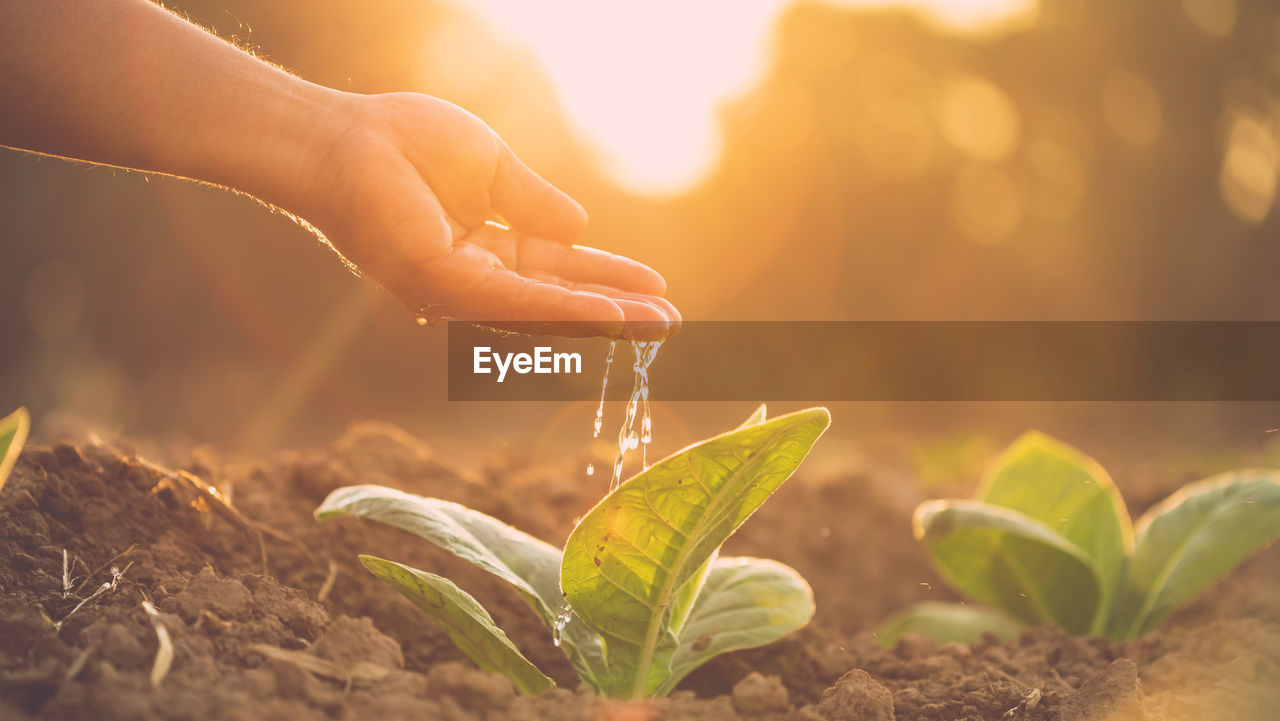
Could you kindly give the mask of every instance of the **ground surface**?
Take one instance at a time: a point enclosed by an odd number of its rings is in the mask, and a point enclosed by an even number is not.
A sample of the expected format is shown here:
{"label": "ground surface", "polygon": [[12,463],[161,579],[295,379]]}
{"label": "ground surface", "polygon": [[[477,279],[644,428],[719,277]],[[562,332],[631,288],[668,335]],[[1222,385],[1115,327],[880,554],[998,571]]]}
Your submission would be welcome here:
{"label": "ground surface", "polygon": [[[799,569],[814,585],[818,608],[814,625],[777,645],[720,658],[690,677],[671,700],[638,705],[599,701],[578,689],[566,662],[520,599],[499,581],[395,529],[348,518],[318,526],[310,512],[332,488],[352,483],[380,483],[465,503],[555,543],[563,540],[574,520],[600,496],[599,482],[584,482],[579,465],[530,469],[513,462],[477,472],[456,467],[442,454],[388,427],[361,426],[324,450],[282,454],[247,465],[221,465],[205,455],[180,465],[188,477],[143,463],[125,449],[64,445],[27,448],[0,497],[0,719],[527,719],[967,719],[1175,719],[1257,721],[1280,720],[1280,547],[1263,552],[1153,635],[1127,644],[1068,637],[1053,629],[1033,630],[1014,642],[942,647],[910,637],[891,652],[878,648],[870,632],[895,608],[922,598],[950,598],[909,535],[909,511],[922,496],[910,479],[875,471],[799,474],[728,543],[727,553],[774,557]],[[373,553],[446,575],[481,600],[527,655],[563,687],[534,699],[515,695],[505,680],[476,671],[420,612],[357,566],[356,553]],[[172,639],[172,667],[156,687],[150,679],[158,647],[156,620]],[[196,478],[229,493],[238,516],[200,493]],[[1138,511],[1168,490],[1157,486],[1131,491]],[[80,602],[111,581],[113,564],[124,575],[88,603]],[[158,620],[143,610],[148,599],[158,611]],[[71,583],[62,580],[65,549]]]}

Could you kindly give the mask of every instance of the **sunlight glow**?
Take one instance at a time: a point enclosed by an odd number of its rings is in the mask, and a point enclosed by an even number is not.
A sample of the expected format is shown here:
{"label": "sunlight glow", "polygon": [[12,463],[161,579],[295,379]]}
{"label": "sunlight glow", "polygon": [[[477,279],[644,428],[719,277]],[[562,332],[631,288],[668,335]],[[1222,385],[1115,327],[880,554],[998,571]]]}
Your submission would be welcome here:
{"label": "sunlight glow", "polygon": [[1242,110],[1236,110],[1230,114],[1230,124],[1219,179],[1220,193],[1229,211],[1243,222],[1253,225],[1261,223],[1270,213],[1275,198],[1277,174],[1280,169],[1280,148],[1266,121]]}
{"label": "sunlight glow", "polygon": [[992,162],[1004,161],[1014,152],[1020,139],[1020,120],[1014,104],[1007,94],[986,79],[971,75],[963,75],[952,80],[945,89],[940,119],[944,135],[961,151],[977,159]]}
{"label": "sunlight glow", "polygon": [[[736,0],[732,2],[685,2],[678,0],[650,0],[644,3],[602,3],[589,0],[546,0],[534,3],[517,0],[477,0],[465,6],[481,8],[486,18],[510,38],[531,50],[545,67],[572,122],[597,153],[606,172],[632,192],[659,196],[679,194],[694,186],[716,165],[721,147],[719,110],[724,103],[742,95],[760,78],[767,64],[771,37],[777,18],[794,0]],[[956,32],[983,32],[1033,11],[1037,0],[828,0],[831,5],[854,7],[902,6],[916,9],[941,27]]]}

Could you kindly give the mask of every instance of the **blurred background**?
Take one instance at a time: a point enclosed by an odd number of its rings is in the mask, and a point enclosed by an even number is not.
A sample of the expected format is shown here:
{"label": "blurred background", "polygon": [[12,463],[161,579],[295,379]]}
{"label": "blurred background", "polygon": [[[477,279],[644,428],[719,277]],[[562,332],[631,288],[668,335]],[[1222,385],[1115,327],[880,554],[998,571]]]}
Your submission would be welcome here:
{"label": "blurred background", "polygon": [[[660,269],[686,318],[705,320],[1280,319],[1280,221],[1274,207],[1280,151],[1280,12],[1267,0],[1006,0],[647,2],[370,0],[170,0],[169,7],[313,81],[364,93],[411,89],[452,100],[488,121],[528,164],[578,198],[592,215],[584,242],[636,257]],[[32,408],[38,438],[96,429],[126,436],[251,450],[328,441],[354,420],[375,417],[460,449],[521,441],[545,458],[586,446],[594,409],[582,404],[447,404],[442,328],[420,328],[398,304],[354,278],[303,230],[245,198],[192,184],[0,151],[0,334],[0,400]],[[849,404],[835,410],[835,431],[851,439],[898,433],[932,439],[943,472],[977,450],[965,439],[1041,426],[1089,446],[1101,458],[1133,446],[1164,454],[1186,448],[1263,447],[1280,421],[1273,404]],[[739,421],[751,408],[669,403],[655,410],[656,448],[666,451]]]}

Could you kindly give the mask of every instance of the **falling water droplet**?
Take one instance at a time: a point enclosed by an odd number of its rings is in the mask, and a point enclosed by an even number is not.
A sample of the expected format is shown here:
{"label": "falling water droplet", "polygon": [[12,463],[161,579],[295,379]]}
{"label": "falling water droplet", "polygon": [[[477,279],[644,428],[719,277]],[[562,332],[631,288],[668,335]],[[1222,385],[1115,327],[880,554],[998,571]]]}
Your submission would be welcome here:
{"label": "falling water droplet", "polygon": [[620,453],[614,462],[611,479],[610,491],[616,489],[620,482],[624,465],[622,456]]}
{"label": "falling water droplet", "polygon": [[587,476],[594,476],[594,464],[589,463],[587,466],[586,473]]}
{"label": "falling water droplet", "polygon": [[560,647],[562,643],[562,635],[565,628],[573,616],[573,610],[566,604],[561,609],[555,621],[553,632],[553,642],[556,647]]}
{"label": "falling water droplet", "polygon": [[[643,445],[642,458],[642,465],[647,468],[647,447],[652,438],[652,432],[649,402],[649,387],[648,370],[662,344],[662,341],[641,342],[632,340],[632,344],[635,360],[633,365],[634,379],[632,392],[627,404],[624,419],[618,436],[618,451],[614,465],[610,488],[611,491],[617,488],[621,481],[625,456],[628,451]],[[640,429],[637,428],[638,415]]]}
{"label": "falling water droplet", "polygon": [[427,317],[419,315],[416,319],[417,324],[421,326],[425,326],[429,324],[429,320]]}
{"label": "falling water droplet", "polygon": [[605,368],[603,377],[601,394],[594,421],[594,425],[593,438],[598,438],[602,428],[603,420],[604,404],[608,379],[616,350],[617,340],[611,340],[607,354]]}

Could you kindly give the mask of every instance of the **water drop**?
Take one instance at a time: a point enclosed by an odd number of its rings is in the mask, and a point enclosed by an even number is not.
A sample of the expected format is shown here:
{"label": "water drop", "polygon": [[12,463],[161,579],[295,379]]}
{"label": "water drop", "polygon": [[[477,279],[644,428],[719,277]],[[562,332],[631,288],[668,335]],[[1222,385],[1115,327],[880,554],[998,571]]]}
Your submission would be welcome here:
{"label": "water drop", "polygon": [[419,326],[426,326],[435,327],[448,318],[448,308],[447,304],[428,304],[418,306],[415,311],[415,320]]}
{"label": "water drop", "polygon": [[562,643],[562,635],[565,628],[573,616],[573,611],[566,603],[560,611],[555,621],[553,632],[553,642],[556,647],[560,647]]}
{"label": "water drop", "polygon": [[624,465],[623,460],[623,454],[619,453],[614,462],[611,480],[610,491],[616,489],[620,482]]}
{"label": "water drop", "polygon": [[616,349],[617,341],[611,339],[606,359],[606,363],[603,377],[601,394],[594,421],[594,425],[593,438],[598,438],[602,428],[603,420],[604,404],[608,380]]}
{"label": "water drop", "polygon": [[[642,465],[647,468],[647,446],[652,439],[652,426],[649,403],[649,387],[648,370],[662,344],[661,341],[642,342],[631,341],[635,360],[633,365],[634,377],[633,389],[627,404],[624,419],[618,436],[618,454],[615,460],[610,490],[616,489],[621,481],[625,456],[627,452],[643,445],[642,458]],[[639,429],[636,428],[639,416]]]}
{"label": "water drop", "polygon": [[594,476],[594,464],[589,463],[587,466],[586,473],[587,476]]}

